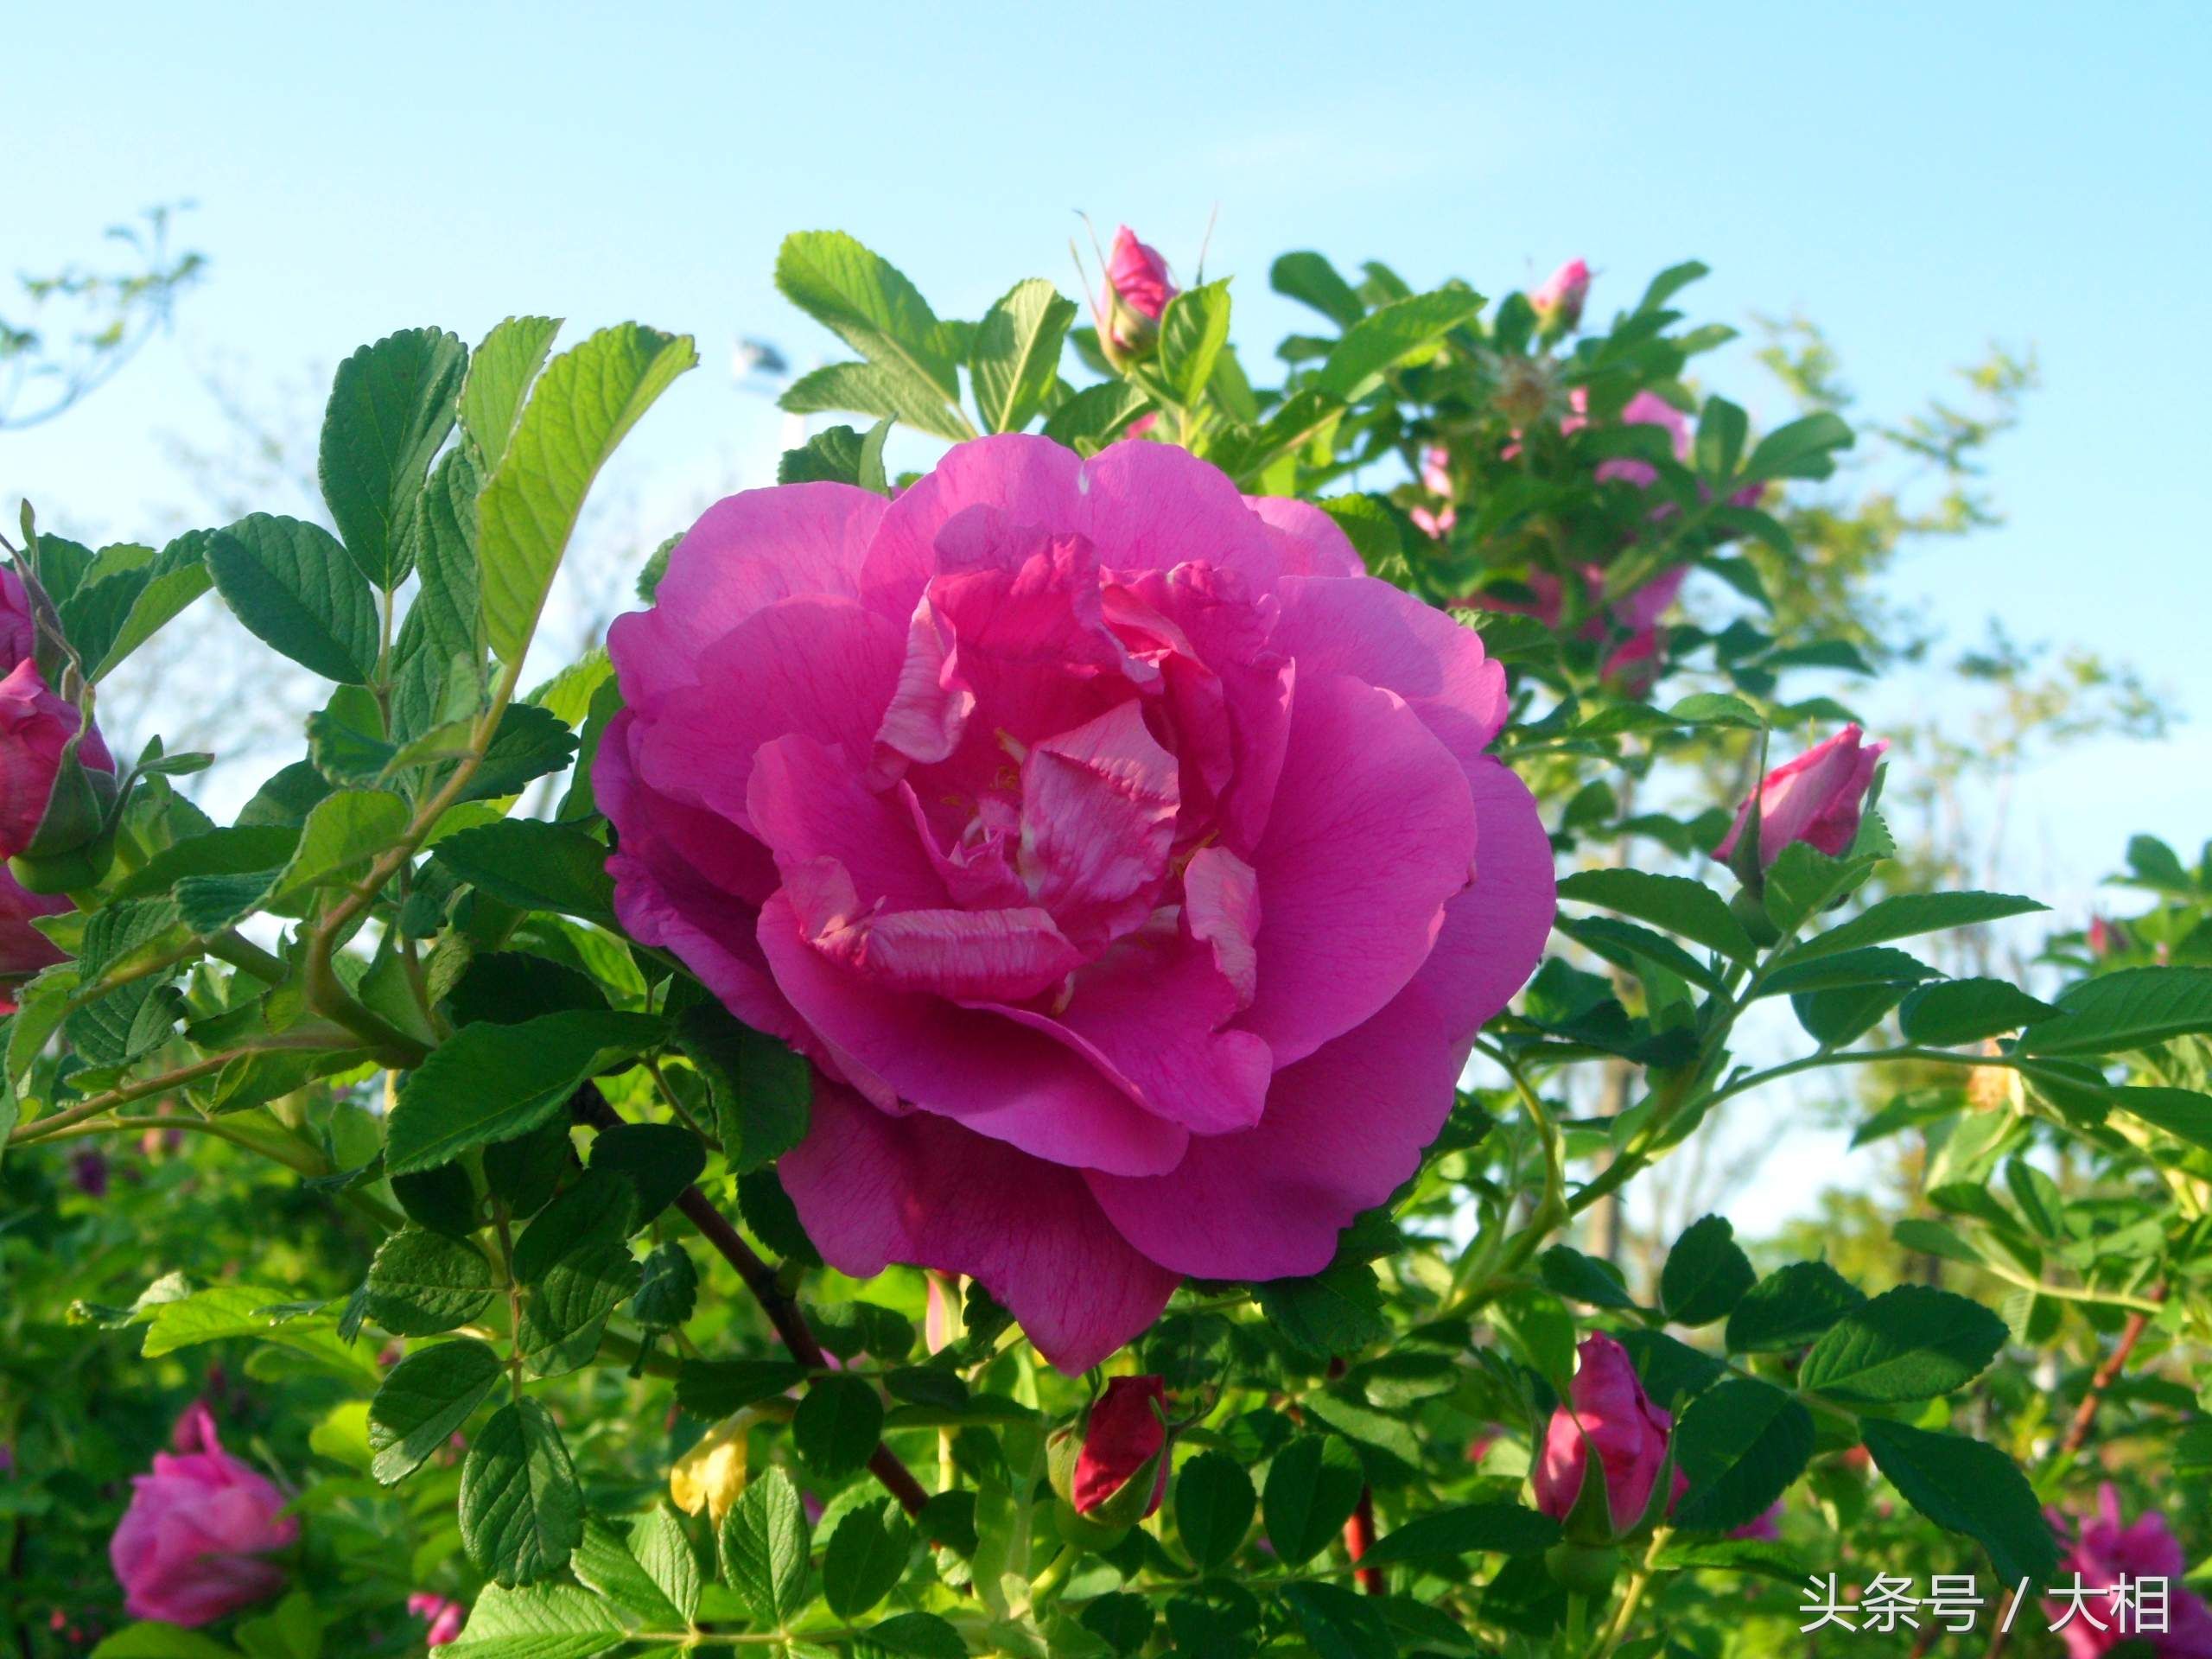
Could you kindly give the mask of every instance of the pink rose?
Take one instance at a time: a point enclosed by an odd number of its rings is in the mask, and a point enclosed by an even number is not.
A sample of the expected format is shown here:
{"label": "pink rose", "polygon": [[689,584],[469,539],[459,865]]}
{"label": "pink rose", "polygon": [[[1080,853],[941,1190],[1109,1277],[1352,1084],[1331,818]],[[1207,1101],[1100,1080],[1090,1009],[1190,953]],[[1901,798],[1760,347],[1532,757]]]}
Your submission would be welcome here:
{"label": "pink rose", "polygon": [[[2095,1592],[2107,1592],[2125,1580],[2164,1579],[2168,1593],[2164,1632],[2148,1628],[2140,1633],[2158,1659],[2206,1659],[2212,1655],[2212,1609],[2180,1584],[2189,1562],[2162,1514],[2148,1511],[2132,1524],[2124,1524],[2118,1492],[2108,1482],[2100,1487],[2097,1516],[2085,1522],[2060,1564],[2061,1578]],[[2059,1633],[2070,1659],[2095,1659],[2136,1635],[2133,1611],[2123,1615],[2108,1595],[2092,1592],[2077,1611],[2071,1597],[2044,1601],[2051,1624],[2065,1618]]]}
{"label": "pink rose", "polygon": [[1597,1451],[1613,1532],[1626,1533],[1643,1517],[1667,1453],[1673,1419],[1648,1398],[1624,1348],[1610,1337],[1594,1333],[1580,1344],[1579,1366],[1570,1385],[1569,1402],[1554,1410],[1532,1479],[1538,1509],[1556,1519],[1566,1519],[1581,1492],[1589,1450]]}
{"label": "pink rose", "polygon": [[[77,709],[48,689],[34,661],[26,657],[0,683],[0,856],[14,858],[29,847],[46,810],[64,747],[80,723]],[[112,772],[115,765],[96,728],[80,744],[79,757],[85,766]]]}
{"label": "pink rose", "polygon": [[1091,1411],[1074,1469],[1071,1501],[1077,1513],[1090,1516],[1108,1503],[1157,1459],[1145,1508],[1129,1522],[1148,1516],[1159,1509],[1168,1481],[1167,1460],[1160,1455],[1166,1445],[1164,1379],[1157,1376],[1123,1376],[1112,1377]]}
{"label": "pink rose", "polygon": [[1112,351],[1137,352],[1148,346],[1167,305],[1179,291],[1172,281],[1166,261],[1156,250],[1139,240],[1126,225],[1119,227],[1106,264],[1106,291],[1093,305],[1103,343]]}
{"label": "pink rose", "polygon": [[2093,917],[2087,931],[2086,942],[2092,957],[2104,959],[2128,949],[2129,941],[2121,925],[2101,917]]}
{"label": "pink rose", "polygon": [[[1624,424],[1656,424],[1669,432],[1676,461],[1688,461],[1692,442],[1686,416],[1653,392],[1646,391],[1637,393],[1624,408],[1620,418]],[[1656,481],[1657,472],[1650,463],[1632,458],[1616,458],[1600,462],[1595,474],[1599,482],[1619,480],[1646,489]],[[1586,409],[1586,398],[1577,388],[1577,411]],[[1562,431],[1570,431],[1586,420],[1562,423]]]}
{"label": "pink rose", "polygon": [[1573,330],[1580,322],[1591,280],[1591,273],[1585,261],[1577,257],[1560,267],[1529,296],[1529,302],[1545,327],[1562,333]]}
{"label": "pink rose", "polygon": [[1778,1497],[1774,1503],[1752,1520],[1731,1530],[1727,1535],[1729,1538],[1740,1541],[1779,1541],[1780,1534],[1780,1522],[1785,1503]]}
{"label": "pink rose", "polygon": [[[1840,856],[1847,849],[1859,830],[1864,799],[1888,742],[1862,743],[1862,730],[1855,722],[1796,759],[1769,772],[1757,793],[1761,814],[1759,854],[1762,868],[1770,867],[1789,843],[1802,840],[1828,856]],[[1715,849],[1714,857],[1726,861],[1731,856],[1749,821],[1752,803],[1745,801],[1728,834]]]}
{"label": "pink rose", "polygon": [[262,1557],[289,1547],[297,1540],[298,1522],[283,1513],[287,1500],[270,1481],[224,1451],[204,1406],[194,1405],[177,1427],[176,1444],[193,1449],[155,1455],[151,1473],[133,1478],[133,1499],[111,1541],[110,1557],[131,1617],[194,1627],[277,1593],[287,1580],[283,1569]]}
{"label": "pink rose", "polygon": [[1423,451],[1419,477],[1423,488],[1441,500],[1437,507],[1414,506],[1408,514],[1414,523],[1433,539],[1442,539],[1456,522],[1456,511],[1452,503],[1452,490],[1449,451],[1441,446],[1430,446]]}
{"label": "pink rose", "polygon": [[0,664],[10,667],[35,655],[35,629],[34,613],[23,582],[13,569],[0,565]]}
{"label": "pink rose", "polygon": [[468,1611],[461,1601],[426,1592],[412,1594],[406,1603],[408,1612],[425,1620],[428,1625],[425,1638],[427,1644],[433,1649],[458,1640],[466,1623]]}
{"label": "pink rose", "polygon": [[654,609],[618,620],[609,640],[626,701],[594,767],[599,801],[617,828],[616,906],[632,937],[676,952],[741,1019],[801,1048],[820,1069],[810,1134],[781,1168],[807,1231],[833,1266],[864,1275],[897,1261],[977,1277],[1069,1371],[1094,1365],[1155,1318],[1180,1275],[1261,1280],[1319,1271],[1344,1225],[1408,1177],[1444,1121],[1475,1032],[1523,982],[1540,956],[1554,905],[1551,853],[1528,791],[1484,750],[1506,715],[1503,675],[1471,631],[1362,570],[1334,521],[1305,503],[1242,498],[1222,474],[1171,444],[1119,443],[1088,462],[1046,439],[1011,435],[961,444],[896,501],[833,484],[747,492],[713,507],[673,554]]}

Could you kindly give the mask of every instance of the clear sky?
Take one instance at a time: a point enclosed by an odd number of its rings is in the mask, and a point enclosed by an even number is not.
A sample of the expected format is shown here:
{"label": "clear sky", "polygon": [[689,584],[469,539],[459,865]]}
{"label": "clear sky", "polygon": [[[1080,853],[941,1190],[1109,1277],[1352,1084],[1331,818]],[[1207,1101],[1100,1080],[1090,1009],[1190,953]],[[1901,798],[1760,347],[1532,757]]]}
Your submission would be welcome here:
{"label": "clear sky", "polygon": [[[1994,454],[1988,482],[2008,525],[1899,569],[1891,591],[1966,642],[1995,615],[2019,639],[2085,645],[2140,667],[2185,720],[2162,749],[2102,744],[2041,768],[2020,793],[2022,876],[2080,905],[2133,828],[2158,830],[2190,852],[2212,827],[2212,583],[2204,347],[2212,313],[2212,8],[2183,3],[1736,4],[1036,6],[593,4],[156,5],[122,0],[99,8],[18,5],[7,22],[10,111],[0,168],[0,264],[41,269],[94,252],[101,227],[147,203],[194,200],[181,233],[213,262],[176,329],[106,391],[51,427],[0,436],[0,498],[31,493],[49,522],[111,537],[168,531],[191,493],[166,440],[220,443],[207,372],[265,394],[397,327],[435,321],[472,338],[511,311],[565,315],[574,333],[628,316],[699,336],[705,362],[652,413],[612,482],[669,514],[711,489],[766,480],[779,423],[725,368],[739,334],[776,339],[803,365],[830,345],[774,294],[772,258],[787,230],[847,228],[905,267],[945,315],[976,315],[1017,277],[1042,273],[1073,291],[1069,237],[1127,219],[1188,274],[1214,214],[1208,274],[1235,273],[1239,342],[1259,360],[1299,314],[1265,289],[1273,255],[1310,245],[1347,264],[1380,255],[1418,283],[1459,274],[1494,294],[1580,253],[1599,269],[1599,308],[1625,302],[1656,268],[1694,255],[1716,271],[1688,299],[1721,321],[1800,309],[1828,329],[1869,417],[1906,412],[1992,340],[2037,351],[2046,384]],[[1783,412],[1738,353],[1709,372],[1759,411]]]}

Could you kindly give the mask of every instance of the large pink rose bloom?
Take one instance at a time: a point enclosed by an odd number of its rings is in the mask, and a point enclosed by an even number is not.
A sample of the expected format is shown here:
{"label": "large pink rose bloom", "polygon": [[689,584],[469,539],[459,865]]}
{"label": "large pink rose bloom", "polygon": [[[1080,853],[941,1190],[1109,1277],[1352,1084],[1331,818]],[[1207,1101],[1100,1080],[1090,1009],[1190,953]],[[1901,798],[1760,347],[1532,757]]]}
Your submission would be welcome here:
{"label": "large pink rose bloom", "polygon": [[2159,1659],[2212,1659],[2212,1608],[2181,1586],[2189,1560],[2162,1515],[2153,1511],[2125,1523],[2117,1491],[2108,1482],[2101,1487],[2096,1516],[2084,1522],[2061,1563],[2061,1576],[2071,1586],[2075,1574],[2087,1591],[2103,1592],[2126,1580],[2132,1586],[2144,1580],[2166,1580],[2167,1603],[2162,1631],[2154,1612],[2140,1619],[2145,1627],[2138,1633],[2138,1613],[2132,1608],[2123,1614],[2107,1594],[2092,1593],[2077,1610],[2071,1597],[2044,1603],[2050,1620],[2066,1619],[2059,1631],[2069,1659],[2093,1659],[2135,1637]]}
{"label": "large pink rose bloom", "polygon": [[12,1012],[20,982],[45,968],[65,959],[65,954],[32,925],[33,918],[57,914],[71,909],[71,903],[65,894],[41,895],[28,893],[5,868],[0,864],[0,1013]]}
{"label": "large pink rose bloom", "polygon": [[964,443],[895,501],[832,483],[752,491],[715,506],[674,552],[653,610],[618,620],[609,640],[626,701],[594,767],[599,800],[618,830],[617,910],[633,937],[677,953],[740,1017],[799,1046],[823,1071],[810,1137],[782,1163],[783,1179],[825,1259],[856,1275],[898,1261],[975,1276],[1014,1311],[1041,1351],[1070,1371],[1093,1365],[1154,1319],[1181,1274],[1267,1280],[1325,1267],[1342,1227],[1407,1179],[1444,1120],[1474,1033],[1520,987],[1536,962],[1554,906],[1550,851],[1528,791],[1484,750],[1505,717],[1504,680],[1473,632],[1363,572],[1342,532],[1311,505],[1242,498],[1224,474],[1174,446],[1124,442],[1088,462],[1046,439],[1011,435]]}
{"label": "large pink rose bloom", "polygon": [[151,1474],[134,1477],[132,1501],[110,1542],[111,1560],[131,1617],[189,1627],[200,1625],[276,1594],[287,1580],[283,1568],[263,1558],[295,1543],[298,1522],[283,1513],[286,1498],[270,1482],[224,1450],[205,1406],[194,1405],[177,1427],[177,1445],[190,1448],[177,1454],[156,1453]]}

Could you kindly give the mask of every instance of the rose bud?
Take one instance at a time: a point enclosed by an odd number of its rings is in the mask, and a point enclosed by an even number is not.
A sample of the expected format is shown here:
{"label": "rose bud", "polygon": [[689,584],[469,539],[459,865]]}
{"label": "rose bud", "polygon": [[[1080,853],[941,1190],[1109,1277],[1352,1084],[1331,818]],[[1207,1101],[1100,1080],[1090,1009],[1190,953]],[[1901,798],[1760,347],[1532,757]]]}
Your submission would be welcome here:
{"label": "rose bud", "polygon": [[1106,291],[1095,305],[1101,344],[1110,360],[1120,355],[1137,355],[1149,350],[1156,337],[1159,321],[1176,293],[1165,259],[1156,250],[1139,241],[1126,225],[1118,229],[1106,266]]}
{"label": "rose bud", "polygon": [[0,855],[10,859],[16,879],[33,893],[49,893],[92,884],[104,874],[112,850],[112,812],[116,787],[114,762],[96,728],[79,735],[80,717],[77,707],[48,689],[34,660],[26,658],[0,681]]}
{"label": "rose bud", "polygon": [[1643,1518],[1669,1452],[1673,1418],[1649,1400],[1624,1348],[1608,1336],[1594,1333],[1579,1346],[1580,1364],[1571,1383],[1568,1402],[1554,1410],[1532,1479],[1537,1509],[1558,1520],[1567,1520],[1582,1497],[1590,1450],[1597,1452],[1611,1537],[1629,1534]]}
{"label": "rose bud", "polygon": [[409,1597],[406,1605],[409,1612],[425,1620],[428,1625],[425,1638],[428,1645],[434,1649],[454,1642],[459,1638],[467,1619],[467,1608],[458,1600],[426,1592],[418,1592]]}
{"label": "rose bud", "polygon": [[1081,1517],[1106,1527],[1125,1527],[1147,1517],[1158,1509],[1167,1488],[1169,1437],[1164,1415],[1165,1384],[1160,1376],[1123,1376],[1112,1378],[1077,1430],[1063,1430],[1053,1440],[1051,1472],[1055,1488]]}
{"label": "rose bud", "polygon": [[1547,334],[1559,335],[1573,330],[1580,323],[1592,276],[1586,262],[1578,257],[1565,263],[1527,297]]}
{"label": "rose bud", "polygon": [[[1842,856],[1858,833],[1864,803],[1887,741],[1864,743],[1862,729],[1855,723],[1765,775],[1755,798],[1759,813],[1758,848],[1761,869],[1770,867],[1789,843],[1802,841],[1830,857]],[[1730,860],[1748,825],[1755,801],[1746,799],[1728,834],[1714,850],[1717,859]]]}
{"label": "rose bud", "polygon": [[2098,959],[2103,959],[2127,950],[2129,944],[2125,930],[2118,924],[2100,917],[2094,917],[2087,929],[2086,942],[2091,956]]}
{"label": "rose bud", "polygon": [[287,1582],[285,1572],[264,1557],[296,1542],[299,1523],[285,1513],[286,1499],[273,1484],[224,1450],[204,1407],[195,1406],[178,1427],[177,1443],[195,1448],[178,1453],[156,1453],[151,1473],[135,1477],[130,1503],[111,1540],[110,1558],[131,1616],[191,1628],[276,1594]]}

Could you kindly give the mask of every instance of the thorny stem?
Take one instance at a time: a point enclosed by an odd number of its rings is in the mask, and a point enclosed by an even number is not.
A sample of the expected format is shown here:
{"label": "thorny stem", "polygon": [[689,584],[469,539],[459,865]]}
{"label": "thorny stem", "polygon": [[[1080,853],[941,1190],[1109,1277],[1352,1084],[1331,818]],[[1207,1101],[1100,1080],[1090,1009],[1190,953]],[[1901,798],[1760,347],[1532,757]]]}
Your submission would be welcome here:
{"label": "thorny stem", "polygon": [[[723,1215],[696,1186],[687,1186],[676,1197],[675,1205],[705,1241],[733,1267],[794,1357],[811,1370],[827,1370],[830,1363],[798,1306],[770,1265],[754,1252]],[[928,1502],[928,1495],[890,1447],[880,1442],[868,1460],[868,1468],[910,1514],[918,1514]],[[572,1097],[571,1109],[577,1119],[599,1130],[618,1126],[623,1122],[594,1084],[587,1084]]]}

